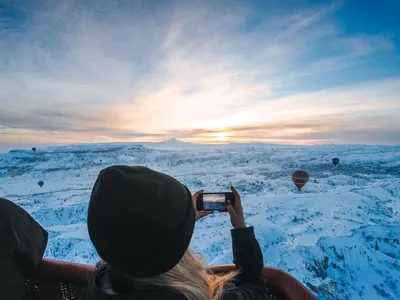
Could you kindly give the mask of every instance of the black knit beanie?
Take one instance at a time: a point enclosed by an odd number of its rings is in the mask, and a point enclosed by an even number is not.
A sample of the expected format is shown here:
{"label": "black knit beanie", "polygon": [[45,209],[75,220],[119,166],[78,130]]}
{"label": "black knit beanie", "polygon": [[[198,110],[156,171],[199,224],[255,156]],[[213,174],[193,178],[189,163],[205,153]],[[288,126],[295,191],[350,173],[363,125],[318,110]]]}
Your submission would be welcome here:
{"label": "black knit beanie", "polygon": [[195,211],[189,190],[175,179],[165,174],[144,167],[112,166],[101,171],[94,185],[89,203],[87,224],[90,237],[100,257],[118,271],[133,277],[149,277],[161,274],[171,269],[179,262],[189,245],[192,236],[195,223]]}

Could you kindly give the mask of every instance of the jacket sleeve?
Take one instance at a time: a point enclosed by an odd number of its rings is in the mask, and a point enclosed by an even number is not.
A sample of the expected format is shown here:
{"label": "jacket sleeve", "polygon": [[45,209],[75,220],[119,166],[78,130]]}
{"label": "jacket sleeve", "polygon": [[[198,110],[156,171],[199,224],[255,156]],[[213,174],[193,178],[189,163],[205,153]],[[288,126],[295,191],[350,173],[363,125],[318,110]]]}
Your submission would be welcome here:
{"label": "jacket sleeve", "polygon": [[234,262],[239,273],[236,279],[237,283],[248,283],[260,285],[265,285],[265,279],[263,275],[263,258],[261,250],[258,242],[255,237],[254,231],[254,227],[246,227],[248,228],[236,229],[232,229],[231,231],[233,247],[233,252]]}

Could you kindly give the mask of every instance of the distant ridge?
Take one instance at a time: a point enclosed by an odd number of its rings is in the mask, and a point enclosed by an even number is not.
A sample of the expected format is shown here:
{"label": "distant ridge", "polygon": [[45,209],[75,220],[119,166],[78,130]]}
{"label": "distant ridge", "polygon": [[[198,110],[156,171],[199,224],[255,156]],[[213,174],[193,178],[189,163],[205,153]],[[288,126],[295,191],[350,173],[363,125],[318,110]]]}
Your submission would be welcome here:
{"label": "distant ridge", "polygon": [[[39,153],[50,151],[68,151],[72,149],[78,150],[83,150],[86,148],[94,149],[100,147],[120,147],[122,146],[139,148],[143,147],[151,149],[166,150],[184,150],[207,149],[241,148],[264,148],[268,149],[277,148],[341,148],[350,148],[359,147],[363,148],[380,147],[400,147],[400,145],[380,145],[358,144],[328,144],[306,145],[276,144],[272,143],[254,142],[242,143],[244,142],[235,142],[223,144],[206,144],[186,142],[180,140],[176,138],[171,139],[159,142],[121,142],[99,143],[88,143],[57,145],[41,145],[38,149]],[[29,146],[21,148],[8,149],[0,150],[0,154],[9,152],[12,153],[26,153],[30,155],[34,154]]]}
{"label": "distant ridge", "polygon": [[184,142],[175,138],[173,138],[168,140],[160,142],[149,142],[139,143],[142,145],[148,148],[157,149],[170,150],[174,150],[197,149],[204,148],[205,144],[197,144],[188,142]]}
{"label": "distant ridge", "polygon": [[[301,147],[300,146],[288,145],[284,145],[278,144],[257,142],[243,143],[210,144],[202,144],[198,143],[186,142],[180,140],[176,138],[171,139],[159,142],[122,142],[100,143],[85,143],[77,144],[57,145],[45,147],[41,147],[39,152],[50,151],[66,151],[72,149],[79,149],[103,147],[118,147],[122,146],[137,147],[144,147],[152,149],[165,150],[187,150],[204,149],[227,148],[244,148],[248,147],[263,148]],[[34,153],[29,149],[13,149],[9,152],[25,152],[30,154]]]}
{"label": "distant ridge", "polygon": [[171,150],[186,150],[195,149],[218,148],[228,148],[232,147],[239,148],[248,147],[271,148],[294,147],[290,145],[284,145],[278,144],[257,142],[243,143],[237,143],[215,144],[202,144],[198,143],[184,142],[176,138],[173,138],[168,140],[160,142],[151,142],[139,143],[148,148],[156,149]]}

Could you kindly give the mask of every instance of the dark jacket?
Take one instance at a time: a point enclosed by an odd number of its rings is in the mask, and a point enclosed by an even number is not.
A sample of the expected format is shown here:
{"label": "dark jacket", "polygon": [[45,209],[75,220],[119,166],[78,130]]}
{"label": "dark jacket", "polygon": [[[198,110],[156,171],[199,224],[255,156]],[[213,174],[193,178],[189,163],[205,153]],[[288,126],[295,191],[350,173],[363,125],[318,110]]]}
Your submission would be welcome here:
{"label": "dark jacket", "polygon": [[0,198],[0,299],[5,300],[19,300],[24,298],[25,283],[25,279],[31,275],[42,258],[48,241],[48,233],[22,208],[7,199]]}
{"label": "dark jacket", "polygon": [[[253,227],[239,229],[234,229],[231,231],[232,237],[234,262],[237,268],[240,272],[233,281],[226,285],[222,300],[260,300],[269,299],[269,293],[268,289],[265,285],[265,281],[263,275],[263,259],[260,247],[255,237]],[[150,291],[145,291],[137,290],[132,286],[122,285],[112,281],[110,268],[106,264],[97,269],[91,281],[88,296],[88,300],[152,300],[186,300],[185,296],[169,289],[163,288],[156,288]]]}

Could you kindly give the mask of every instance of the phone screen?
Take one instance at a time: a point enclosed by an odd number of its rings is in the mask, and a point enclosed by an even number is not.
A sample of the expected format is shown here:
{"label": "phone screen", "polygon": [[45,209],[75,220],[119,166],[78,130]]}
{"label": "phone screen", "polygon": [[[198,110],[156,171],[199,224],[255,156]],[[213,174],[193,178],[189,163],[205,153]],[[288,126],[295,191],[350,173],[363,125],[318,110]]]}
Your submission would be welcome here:
{"label": "phone screen", "polygon": [[225,194],[203,194],[203,209],[206,211],[222,211],[226,210],[226,205]]}

